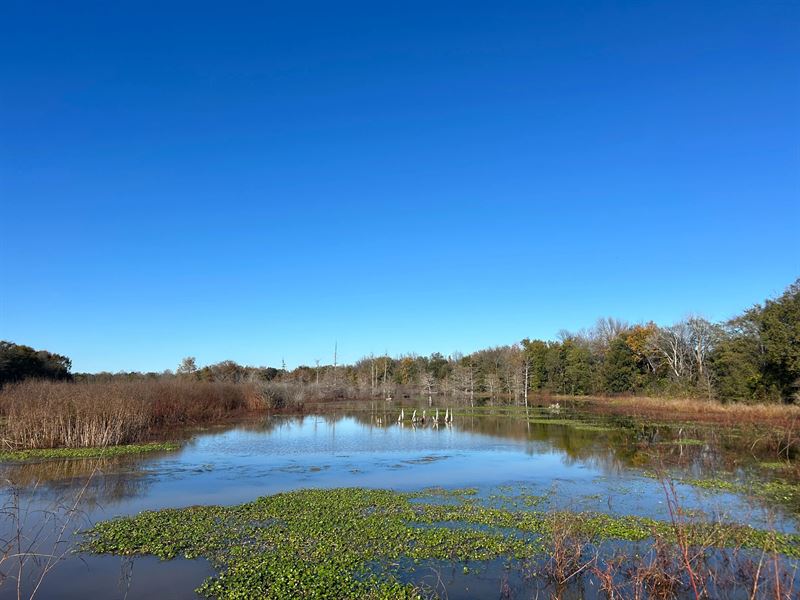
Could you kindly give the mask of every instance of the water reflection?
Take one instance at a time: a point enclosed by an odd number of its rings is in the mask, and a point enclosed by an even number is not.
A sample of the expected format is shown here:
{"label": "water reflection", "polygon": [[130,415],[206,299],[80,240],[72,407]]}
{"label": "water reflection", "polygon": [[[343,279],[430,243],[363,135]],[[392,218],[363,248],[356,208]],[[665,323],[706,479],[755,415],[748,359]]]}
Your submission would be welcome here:
{"label": "water reflection", "polygon": [[[425,423],[397,422],[399,408],[376,404],[364,411],[348,406],[329,407],[325,413],[294,417],[263,417],[193,434],[179,451],[101,459],[61,460],[0,464],[2,501],[7,501],[13,488],[36,512],[70,497],[85,486],[83,509],[89,522],[151,509],[199,504],[236,504],[267,494],[305,487],[361,486],[413,490],[428,486],[477,487],[484,498],[509,485],[548,498],[539,508],[570,508],[668,519],[659,481],[646,475],[664,468],[679,476],[696,477],[755,469],[764,457],[745,452],[737,433],[701,427],[636,423],[633,419],[593,416],[563,409],[556,412],[543,408],[511,414],[502,408],[471,412],[458,409],[452,423],[435,425],[427,414]],[[707,496],[687,486],[679,486],[687,507],[713,517],[794,530],[794,519],[781,518],[744,498],[726,494]],[[112,597],[110,568],[119,574],[119,563],[106,556],[67,560],[68,567],[57,572],[73,576],[82,569],[94,568],[95,585],[82,578],[80,593]],[[144,571],[160,578],[166,571],[177,578],[176,589],[192,590],[208,567],[187,564],[176,570],[163,569],[157,562],[142,561]],[[128,589],[129,598],[145,598],[153,591],[145,585]],[[58,574],[54,580],[73,590],[71,583]],[[9,593],[0,587],[0,599]]]}
{"label": "water reflection", "polygon": [[82,504],[89,507],[106,506],[146,494],[149,482],[144,462],[134,460],[125,460],[120,457],[70,460],[51,460],[23,463],[0,464],[0,477],[8,485],[18,489],[23,499],[31,496],[34,490],[38,499],[45,501],[51,501],[61,497],[73,490],[83,489]]}
{"label": "water reflection", "polygon": [[[502,474],[525,479],[544,460],[551,470],[544,478],[575,478],[577,470],[606,477],[632,477],[644,471],[676,470],[692,477],[709,476],[757,465],[759,457],[742,453],[740,439],[709,428],[642,425],[628,419],[596,417],[563,411],[555,415],[541,409],[511,416],[503,414],[456,414],[452,424],[397,424],[396,409],[357,411],[345,407],[317,415],[253,419],[211,431],[198,433],[178,452],[101,459],[55,460],[0,465],[0,477],[9,484],[26,491],[38,486],[38,492],[52,498],[83,484],[91,477],[86,500],[109,509],[117,504],[124,513],[132,499],[162,498],[168,489],[176,502],[193,492],[193,502],[234,502],[245,500],[243,489],[258,488],[257,494],[310,485],[368,485],[405,488],[419,485],[418,477],[398,474],[405,459],[440,453],[448,454],[450,466],[424,476],[432,485],[499,483],[492,467],[499,454],[519,467],[517,475],[504,468]],[[470,462],[469,474],[452,477],[467,456]],[[537,456],[541,459],[532,465],[529,458]],[[353,480],[355,472],[364,475]]]}

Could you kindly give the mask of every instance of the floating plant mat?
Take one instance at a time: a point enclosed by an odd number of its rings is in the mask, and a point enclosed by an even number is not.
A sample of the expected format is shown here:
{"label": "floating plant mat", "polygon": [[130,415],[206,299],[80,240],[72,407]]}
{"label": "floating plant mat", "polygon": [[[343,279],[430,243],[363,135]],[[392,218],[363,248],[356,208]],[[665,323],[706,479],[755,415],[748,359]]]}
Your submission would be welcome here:
{"label": "floating plant mat", "polygon": [[[411,493],[354,488],[300,490],[268,496],[237,506],[196,506],[183,509],[165,509],[99,523],[85,533],[84,551],[125,555],[152,554],[163,559],[207,557],[219,570],[219,574],[205,582],[198,591],[207,596],[223,598],[390,598],[418,597],[419,589],[400,573],[404,565],[436,560],[467,564],[504,558],[520,562],[550,555],[567,530],[570,537],[585,539],[587,543],[600,544],[603,540],[641,542],[655,537],[669,543],[679,542],[703,548],[747,548],[778,553],[789,559],[800,558],[800,536],[760,530],[745,525],[693,522],[677,527],[672,523],[639,517],[583,512],[518,510],[487,506],[475,500],[473,490],[427,490]],[[450,502],[435,501],[445,496]]]}
{"label": "floating plant mat", "polygon": [[177,450],[182,446],[176,442],[155,442],[142,444],[116,445],[97,447],[65,448],[48,448],[4,451],[0,452],[0,461],[6,462],[36,460],[82,459],[105,458],[153,452],[165,452]]}

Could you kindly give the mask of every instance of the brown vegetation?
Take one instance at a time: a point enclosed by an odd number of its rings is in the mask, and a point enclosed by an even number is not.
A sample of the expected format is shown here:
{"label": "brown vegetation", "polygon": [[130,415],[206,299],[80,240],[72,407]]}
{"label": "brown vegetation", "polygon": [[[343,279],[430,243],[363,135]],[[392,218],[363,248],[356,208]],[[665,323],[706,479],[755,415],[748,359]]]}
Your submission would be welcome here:
{"label": "brown vegetation", "polygon": [[2,436],[3,446],[14,448],[86,447],[134,443],[147,439],[155,430],[176,426],[211,422],[246,412],[274,408],[288,408],[295,405],[296,396],[276,385],[261,383],[242,383],[204,382],[180,378],[173,379],[82,383],[30,380],[7,387],[0,392],[0,412],[5,418]]}
{"label": "brown vegetation", "polygon": [[775,425],[785,427],[800,425],[800,406],[779,404],[726,404],[715,401],[700,400],[692,398],[659,398],[636,396],[590,397],[580,399],[553,396],[548,397],[566,404],[573,402],[576,406],[599,413],[630,416],[635,418],[681,420],[714,423],[727,426],[762,425]]}
{"label": "brown vegetation", "polygon": [[[670,515],[671,527],[669,533],[653,528],[651,539],[643,546],[629,548],[619,547],[609,556],[569,519],[559,518],[552,520],[550,559],[543,570],[554,590],[550,598],[574,597],[566,587],[571,582],[575,591],[587,585],[596,585],[607,600],[669,600],[732,597],[737,598],[787,600],[797,597],[797,565],[777,552],[764,549],[759,553],[738,545],[723,549],[714,546],[713,534],[706,536],[694,534],[672,480],[663,477],[661,481]],[[588,573],[590,579],[580,579],[582,573]]]}

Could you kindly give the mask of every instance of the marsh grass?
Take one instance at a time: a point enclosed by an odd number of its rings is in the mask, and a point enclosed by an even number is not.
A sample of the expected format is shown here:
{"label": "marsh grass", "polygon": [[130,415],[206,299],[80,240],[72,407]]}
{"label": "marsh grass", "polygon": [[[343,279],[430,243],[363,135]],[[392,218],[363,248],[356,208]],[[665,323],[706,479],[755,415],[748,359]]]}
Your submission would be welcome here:
{"label": "marsh grass", "polygon": [[269,407],[258,385],[196,381],[176,378],[172,380],[117,382],[55,382],[32,380],[4,388],[0,393],[0,413],[6,419],[1,433],[3,445],[7,450],[38,448],[77,448],[102,447],[137,443],[147,440],[154,431],[179,426],[217,421],[225,417]]}
{"label": "marsh grass", "polygon": [[757,404],[727,403],[689,398],[657,398],[642,396],[615,396],[611,397],[588,397],[580,399],[573,397],[558,397],[558,400],[568,406],[576,406],[602,413],[623,415],[641,418],[667,418],[671,421],[702,422],[737,427],[749,425],[767,425],[778,426],[782,429],[796,431],[800,425],[800,406],[781,404]]}

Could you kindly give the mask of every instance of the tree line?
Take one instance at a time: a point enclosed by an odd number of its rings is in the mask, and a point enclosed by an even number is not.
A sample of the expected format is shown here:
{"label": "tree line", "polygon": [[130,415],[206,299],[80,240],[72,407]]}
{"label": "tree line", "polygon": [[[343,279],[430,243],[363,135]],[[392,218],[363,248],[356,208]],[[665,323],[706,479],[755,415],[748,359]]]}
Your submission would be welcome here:
{"label": "tree line", "polygon": [[0,341],[0,389],[3,385],[33,378],[40,379],[67,380],[71,378],[71,360],[65,356],[42,350],[36,350],[31,347],[6,341]]}
{"label": "tree line", "polygon": [[[104,380],[176,377],[229,382],[258,381],[302,385],[321,397],[391,397],[395,395],[457,395],[475,402],[499,397],[525,403],[530,393],[577,395],[632,394],[687,396],[733,402],[800,402],[800,278],[780,296],[755,305],[729,321],[715,323],[694,315],[663,327],[652,322],[632,324],[614,318],[602,318],[591,328],[577,332],[561,331],[558,340],[524,339],[519,343],[480,350],[470,354],[382,356],[369,355],[352,364],[303,366],[293,369],[243,366],[229,360],[199,368],[192,357],[185,358],[175,371],[161,373],[75,374],[79,380]],[[68,358],[27,350],[21,353],[13,348],[28,348],[4,342],[0,346],[0,370],[11,369],[12,373],[2,372],[0,381],[15,381],[27,376],[64,378],[63,371],[21,367],[19,356],[53,356],[69,369]],[[7,351],[17,357],[13,362],[5,359]]]}

